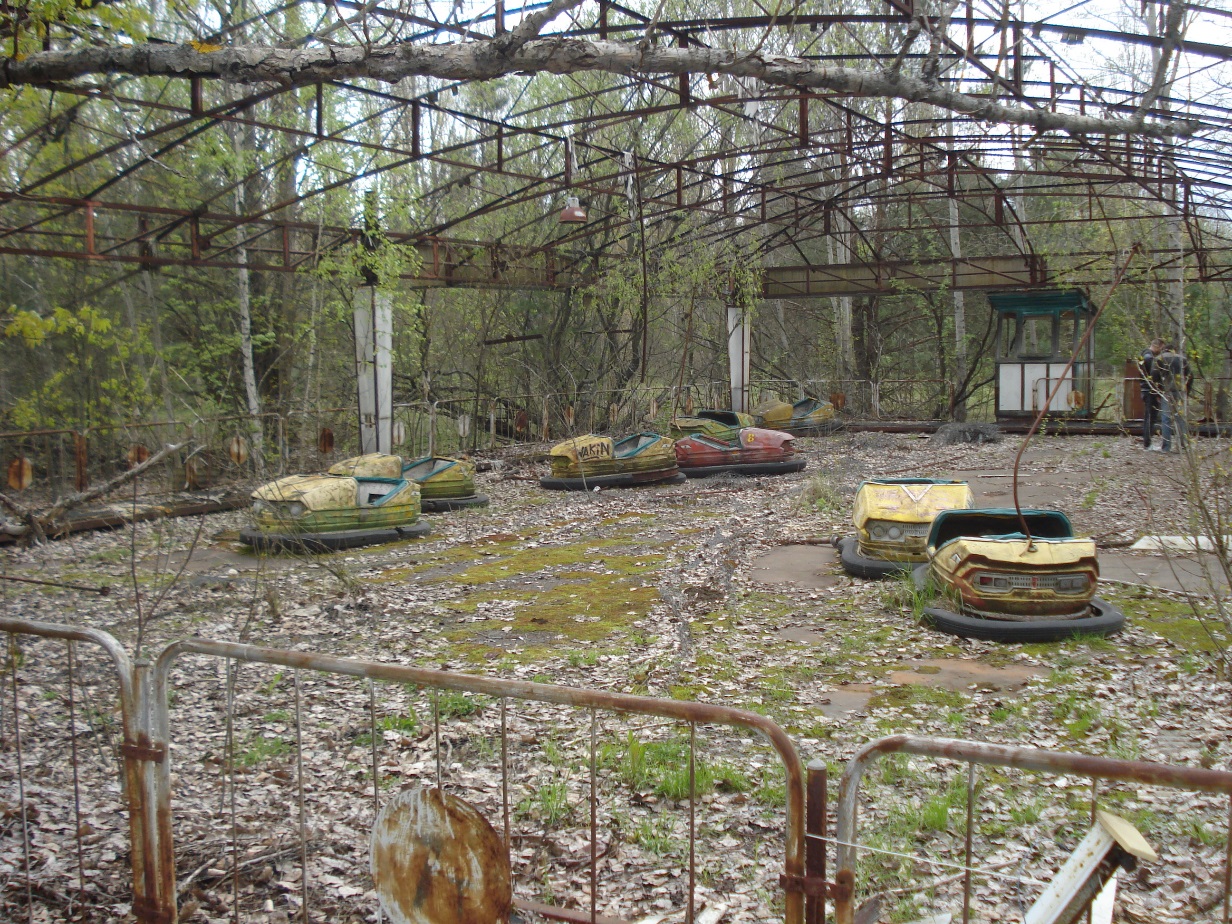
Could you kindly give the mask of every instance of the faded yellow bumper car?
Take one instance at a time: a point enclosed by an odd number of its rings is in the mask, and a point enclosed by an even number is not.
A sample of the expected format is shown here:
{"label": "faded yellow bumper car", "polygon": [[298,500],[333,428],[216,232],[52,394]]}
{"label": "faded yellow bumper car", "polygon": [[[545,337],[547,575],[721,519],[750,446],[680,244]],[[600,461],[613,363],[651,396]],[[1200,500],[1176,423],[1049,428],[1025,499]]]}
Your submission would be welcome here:
{"label": "faded yellow bumper car", "polygon": [[349,474],[292,475],[264,485],[253,493],[253,526],[241,531],[241,541],[257,549],[321,552],[355,547],[426,535],[431,527],[419,521],[421,506],[419,485],[402,477],[402,459],[394,455],[372,454],[347,461]]}
{"label": "faded yellow bumper car", "polygon": [[616,441],[608,437],[591,434],[561,442],[550,450],[551,474],[539,480],[542,487],[555,490],[591,490],[597,488],[630,487],[651,484],[675,484],[684,482],[686,477],[678,468],[673,440],[654,433],[637,433]]}
{"label": "faded yellow bumper car", "polygon": [[908,478],[904,479],[879,479],[863,482],[857,492],[851,518],[857,534],[837,542],[844,571],[856,577],[876,579],[913,569],[916,565],[927,561],[927,537],[934,517],[941,511],[972,506],[974,499],[968,483],[961,481]]}
{"label": "faded yellow bumper car", "polygon": [[792,404],[776,399],[772,399],[758,405],[753,411],[757,426],[797,433],[811,433],[828,432],[837,426],[836,411],[831,402],[811,397],[805,397]]}
{"label": "faded yellow bumper car", "polygon": [[488,495],[477,492],[474,477],[476,468],[470,461],[445,457],[430,456],[407,462],[402,467],[402,476],[415,482],[420,486],[422,510],[426,513],[448,512],[469,507],[488,506],[489,500]]}
{"label": "faded yellow bumper car", "polygon": [[702,435],[723,441],[733,441],[742,429],[756,426],[754,419],[750,414],[720,409],[702,409],[691,415],[678,416],[672,419],[670,433],[675,440],[694,435]]}
{"label": "faded yellow bumper car", "polygon": [[[1082,634],[1109,635],[1122,629],[1125,615],[1095,594],[1099,573],[1094,539],[1075,537],[1070,519],[1056,510],[1023,510],[1021,519],[1014,509],[945,510],[935,517],[928,536],[929,562],[912,572],[917,586],[926,587],[930,583],[941,592],[941,602],[924,610],[925,617],[938,629],[963,637],[1012,642],[1051,642]],[[1022,533],[1023,520],[1030,535]]]}

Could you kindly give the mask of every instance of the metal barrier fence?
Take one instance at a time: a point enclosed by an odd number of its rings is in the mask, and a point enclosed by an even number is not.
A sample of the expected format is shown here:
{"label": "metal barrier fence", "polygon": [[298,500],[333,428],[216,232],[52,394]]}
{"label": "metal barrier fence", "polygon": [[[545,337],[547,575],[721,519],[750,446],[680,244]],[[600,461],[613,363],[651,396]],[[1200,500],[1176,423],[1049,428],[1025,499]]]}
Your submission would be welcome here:
{"label": "metal barrier fence", "polygon": [[[140,908],[157,865],[148,861],[152,844],[146,833],[155,810],[148,800],[152,780],[137,759],[150,739],[139,723],[143,710],[132,662],[120,644],[106,632],[34,622],[2,620],[6,629],[15,623],[17,632],[65,641],[61,662],[53,645],[43,644],[36,653],[21,650],[15,634],[9,634],[4,662],[3,693],[0,697],[0,736],[5,774],[15,790],[5,809],[4,833],[11,835],[14,822],[19,828],[21,882],[14,882],[10,866],[0,902],[17,893],[24,894],[27,920],[35,921],[36,904],[63,909],[65,920],[120,901]],[[18,675],[28,656],[37,657],[42,668],[63,683],[63,690],[35,685],[26,688],[23,702]],[[131,850],[131,876],[119,877],[107,865]],[[104,661],[79,658],[81,643],[102,649]],[[34,849],[59,861],[34,865]],[[67,744],[54,738],[67,717]]]}
{"label": "metal barrier fence", "polygon": [[[251,418],[241,415],[91,427],[79,432],[67,429],[0,432],[0,465],[7,466],[9,489],[49,500],[106,480],[170,443],[189,442],[196,446],[143,475],[140,488],[145,496],[197,489],[224,488],[292,473],[319,470],[359,451],[356,409],[348,406],[282,414],[264,414],[259,418],[264,451],[258,468]],[[409,458],[491,449],[505,442],[551,440],[585,432],[622,433],[650,428],[666,433],[673,415],[702,408],[730,406],[730,388],[726,382],[703,382],[682,386],[640,386],[608,391],[461,397],[447,400],[399,404],[394,407],[394,450]],[[948,420],[953,410],[953,385],[942,379],[884,381],[811,379],[803,380],[760,380],[750,384],[750,406],[772,398],[793,401],[806,394],[834,402],[840,419],[923,421]],[[1098,378],[1093,383],[1090,407],[1097,421],[1123,423],[1136,379]],[[993,393],[990,385],[967,398],[967,420],[994,420]],[[1213,419],[1216,392],[1210,382],[1198,382],[1192,407],[1205,420]]]}
{"label": "metal barrier fence", "polygon": [[[14,783],[17,824],[26,843],[25,917],[35,921],[35,908],[71,899],[95,908],[114,907],[115,896],[73,881],[70,869],[31,869],[30,836],[48,848],[45,832],[30,820],[48,811],[49,793],[35,800],[23,788],[32,768],[23,759],[20,718],[44,688],[37,683],[19,695],[19,675],[32,657],[45,669],[49,638],[102,645],[116,667],[123,737],[114,751],[121,762],[132,880],[131,912],[142,922],[173,922],[201,876],[230,887],[229,907],[211,909],[238,922],[265,909],[255,863],[273,867],[289,911],[306,921],[374,911],[366,866],[349,855],[367,843],[367,830],[388,786],[401,779],[428,781],[463,794],[498,823],[522,886],[515,903],[538,916],[568,921],[612,922],[601,872],[622,828],[636,816],[666,839],[683,827],[683,840],[654,865],[679,868],[663,875],[679,884],[668,895],[693,921],[701,871],[722,869],[725,831],[715,804],[702,801],[717,766],[704,760],[704,740],[724,727],[763,738],[780,766],[786,825],[781,851],[767,850],[768,862],[781,855],[783,920],[795,924],[805,920],[804,776],[794,745],[777,724],[755,713],[705,704],[574,689],[527,681],[500,680],[397,665],[199,639],[172,642],[152,661],[130,661],[116,641],[103,632],[0,617],[0,630],[11,634],[7,668],[13,737],[7,776]],[[613,759],[609,746],[627,741],[630,748],[670,744],[674,789],[648,805],[616,806],[627,753]],[[519,802],[536,807],[558,784],[584,792],[580,837],[557,835],[533,813],[524,819]],[[500,734],[483,748],[464,750],[465,722],[456,712],[459,694],[490,697],[488,708],[499,709]],[[403,734],[412,699],[429,719],[422,723],[423,742],[409,761],[384,739]],[[535,765],[572,759],[549,754],[552,748],[578,753],[582,778],[545,780]],[[582,716],[569,741],[549,745],[545,727],[561,733],[560,706]],[[323,827],[321,806],[345,804],[345,827],[336,835]],[[634,717],[667,720],[614,739],[615,724]],[[67,729],[71,773],[77,777],[79,730],[72,720]],[[480,753],[499,766],[491,780],[480,779],[471,761]],[[251,683],[239,683],[239,665],[278,670]],[[200,693],[213,678],[218,690],[205,696],[219,715],[203,723]],[[564,842],[525,858],[526,845],[552,841],[552,834]],[[191,715],[176,720],[176,701],[194,695]],[[326,743],[359,732],[332,759]],[[538,883],[559,885],[554,906]],[[23,654],[16,636],[39,636]],[[77,867],[93,864],[77,843]],[[70,829],[88,829],[80,810]],[[361,681],[346,690],[336,684],[344,677]],[[754,753],[755,742],[741,738],[740,749]],[[192,806],[175,804],[180,794],[192,796]],[[668,822],[669,803],[684,817]],[[68,673],[70,697],[81,681]],[[267,739],[261,730],[272,725],[282,730]],[[397,703],[392,711],[378,705],[378,698]],[[348,713],[359,720],[338,731]],[[277,760],[247,761],[254,752]],[[71,838],[61,852],[73,856]]]}
{"label": "metal barrier fence", "polygon": [[[867,770],[887,754],[917,755],[967,764],[962,861],[941,864],[962,880],[962,921],[969,921],[973,879],[990,874],[976,863],[977,764],[1090,778],[1090,809],[1114,794],[1097,782],[1127,782],[1232,796],[1232,773],[980,743],[899,735],[872,742],[853,756],[839,785],[836,837],[826,835],[826,773],[819,761],[804,771],[793,743],[775,722],[751,712],[705,704],[585,690],[195,638],[171,643],[153,660],[132,660],[106,632],[0,617],[0,631],[9,635],[0,706],[3,778],[12,789],[0,825],[0,834],[20,844],[21,864],[0,865],[0,906],[14,919],[108,920],[128,906],[139,921],[167,923],[200,899],[217,915],[237,921],[271,910],[273,894],[299,920],[369,916],[376,902],[362,853],[372,821],[393,784],[420,780],[462,794],[492,820],[507,847],[518,886],[514,903],[541,918],[615,924],[627,898],[605,894],[605,873],[677,884],[661,891],[671,908],[693,922],[702,879],[728,863],[729,806],[705,798],[718,766],[705,760],[706,744],[725,728],[761,736],[781,771],[782,801],[766,804],[785,840],[763,862],[781,864],[782,919],[791,924],[824,922],[826,898],[833,899],[836,924],[854,921],[859,852],[878,849],[861,843],[857,830],[860,784]],[[667,745],[676,783],[670,792],[622,784],[631,754],[656,744]],[[670,841],[681,827],[685,837],[642,870],[613,854],[636,817],[651,836]],[[470,717],[478,696],[499,713],[499,731],[486,738]],[[1232,882],[1232,810],[1223,845],[1223,921],[1229,921],[1228,885]],[[553,825],[541,811],[553,805],[570,809],[581,820]],[[101,648],[104,658],[84,664],[76,652],[82,643]],[[660,721],[613,739],[616,725],[649,719]],[[837,875],[828,883],[824,848],[836,843]],[[63,667],[54,666],[54,639],[65,642]],[[741,736],[735,750],[753,755],[755,742]],[[889,852],[910,862],[935,863],[930,857]],[[115,874],[126,855],[132,878]],[[483,759],[499,768],[485,777]]]}
{"label": "metal barrier fence", "polygon": [[[141,486],[146,495],[247,483],[259,474],[268,477],[321,469],[358,451],[358,423],[355,408],[349,406],[260,416],[263,467],[258,470],[252,418],[237,415],[88,427],[83,430],[55,429],[0,432],[0,464],[7,468],[9,489],[47,497],[62,496],[108,479],[170,443],[191,442],[197,447],[144,474]],[[729,407],[731,395],[728,383],[715,381],[676,386],[645,385],[613,390],[468,396],[437,401],[398,404],[394,407],[395,451],[409,457],[493,449],[501,442],[551,440],[584,432],[623,433],[647,428],[667,432],[672,415],[706,407]],[[791,402],[805,395],[833,401],[841,419],[923,421],[949,420],[954,406],[954,386],[943,379],[869,381],[828,379],[782,380],[763,379],[749,385],[750,407],[773,397]],[[1094,378],[1088,408],[1094,420],[1117,424],[1133,418],[1136,378]],[[1189,409],[1192,421],[1213,422],[1225,380],[1196,381]],[[967,397],[967,420],[991,420],[996,416],[991,384]]]}
{"label": "metal barrier fence", "polygon": [[[962,922],[966,924],[970,918],[973,876],[981,874],[974,866],[973,847],[977,764],[1084,777],[1091,780],[1090,807],[1092,822],[1099,797],[1098,781],[1129,782],[1201,792],[1217,793],[1232,797],[1232,773],[1193,767],[1184,767],[950,739],[930,739],[898,734],[867,743],[849,762],[840,782],[835,842],[837,850],[837,882],[854,882],[857,854],[862,849],[857,836],[859,786],[868,768],[881,758],[893,754],[911,754],[967,763],[963,861],[946,866],[957,869],[962,878]],[[1222,914],[1224,924],[1229,921],[1229,887],[1232,882],[1232,801],[1230,797],[1224,852]],[[836,904],[836,924],[852,924],[854,903]]]}

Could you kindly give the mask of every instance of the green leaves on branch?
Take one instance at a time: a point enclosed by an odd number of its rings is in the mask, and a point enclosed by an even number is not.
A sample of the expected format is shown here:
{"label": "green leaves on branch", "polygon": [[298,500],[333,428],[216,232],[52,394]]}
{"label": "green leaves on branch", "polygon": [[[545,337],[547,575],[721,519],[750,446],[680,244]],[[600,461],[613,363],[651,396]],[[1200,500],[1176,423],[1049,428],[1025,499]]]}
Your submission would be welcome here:
{"label": "green leaves on branch", "polygon": [[41,367],[45,373],[38,387],[14,401],[9,411],[12,426],[20,429],[45,428],[74,428],[134,418],[150,403],[150,385],[135,361],[139,355],[150,355],[149,340],[143,333],[117,327],[101,311],[86,304],[75,312],[58,307],[46,318],[28,310],[13,310],[4,329],[4,351],[10,358],[4,363],[11,371]]}

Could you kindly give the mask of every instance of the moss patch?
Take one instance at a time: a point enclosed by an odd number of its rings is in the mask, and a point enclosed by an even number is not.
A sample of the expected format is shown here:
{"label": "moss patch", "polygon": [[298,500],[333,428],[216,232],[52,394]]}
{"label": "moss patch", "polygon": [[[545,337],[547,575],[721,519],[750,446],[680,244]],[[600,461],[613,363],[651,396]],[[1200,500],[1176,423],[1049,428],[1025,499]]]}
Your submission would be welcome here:
{"label": "moss patch", "polygon": [[648,553],[644,556],[613,554],[610,550],[626,548],[628,543],[622,538],[611,538],[582,543],[519,549],[493,557],[488,561],[475,564],[449,579],[453,583],[472,586],[501,581],[513,576],[524,576],[562,567],[578,565],[600,566],[625,575],[641,574],[657,570],[663,559],[661,555]]}
{"label": "moss patch", "polygon": [[958,707],[966,704],[966,697],[959,693],[940,688],[917,685],[892,686],[875,694],[869,700],[869,710],[881,708],[901,708],[912,705],[923,704],[947,707]]}
{"label": "moss patch", "polygon": [[1224,637],[1215,620],[1201,621],[1195,617],[1194,611],[1188,603],[1183,601],[1143,594],[1122,597],[1116,601],[1126,615],[1128,623],[1138,628],[1160,635],[1179,648],[1194,652],[1213,652],[1221,647],[1226,648],[1232,641]]}
{"label": "moss patch", "polygon": [[487,660],[490,651],[502,651],[505,646],[485,644],[484,636],[496,632],[506,635],[515,646],[522,636],[540,640],[547,633],[557,637],[549,647],[534,643],[520,652],[522,658],[549,655],[559,648],[573,647],[573,643],[593,643],[607,638],[614,632],[646,616],[659,598],[658,590],[629,575],[575,571],[556,575],[561,583],[547,590],[535,588],[520,591],[515,588],[473,594],[448,606],[454,612],[470,614],[478,612],[480,602],[526,603],[513,609],[511,618],[497,618],[474,621],[449,633],[448,638],[465,647],[470,660]]}

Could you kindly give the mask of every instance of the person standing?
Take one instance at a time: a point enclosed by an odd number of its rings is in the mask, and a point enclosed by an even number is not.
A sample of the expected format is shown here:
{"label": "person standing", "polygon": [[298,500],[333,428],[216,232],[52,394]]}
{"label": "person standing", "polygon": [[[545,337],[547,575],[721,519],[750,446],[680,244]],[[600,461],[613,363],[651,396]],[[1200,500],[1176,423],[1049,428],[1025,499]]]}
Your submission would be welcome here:
{"label": "person standing", "polygon": [[1140,388],[1143,406],[1143,425],[1142,436],[1144,449],[1151,450],[1154,428],[1159,421],[1160,403],[1160,394],[1156,391],[1152,379],[1152,370],[1155,359],[1163,350],[1165,345],[1162,339],[1154,338],[1137,362],[1140,374]]}
{"label": "person standing", "polygon": [[1175,435],[1178,452],[1186,446],[1186,424],[1184,416],[1185,400],[1192,386],[1192,378],[1188,362],[1176,349],[1174,345],[1168,344],[1161,353],[1156,356],[1152,364],[1151,380],[1160,399],[1160,409],[1162,441],[1159,451],[1171,452]]}

